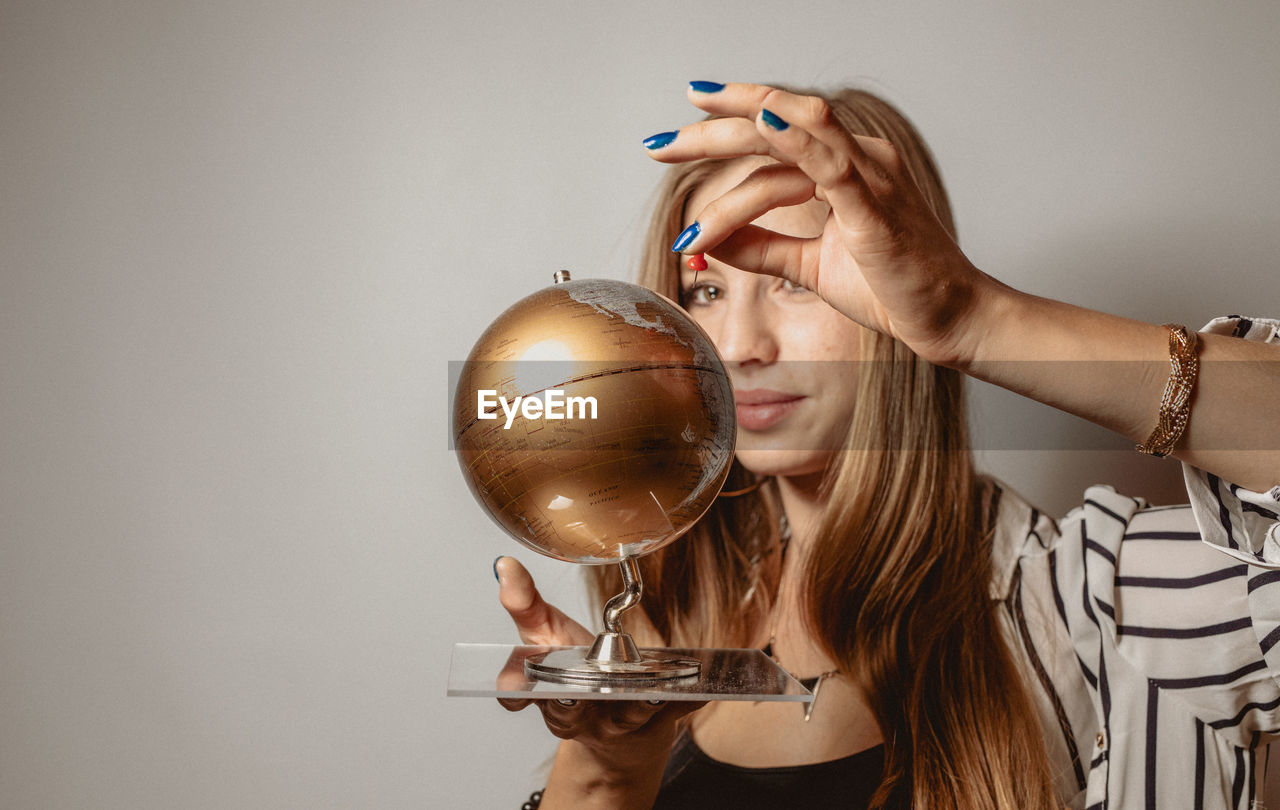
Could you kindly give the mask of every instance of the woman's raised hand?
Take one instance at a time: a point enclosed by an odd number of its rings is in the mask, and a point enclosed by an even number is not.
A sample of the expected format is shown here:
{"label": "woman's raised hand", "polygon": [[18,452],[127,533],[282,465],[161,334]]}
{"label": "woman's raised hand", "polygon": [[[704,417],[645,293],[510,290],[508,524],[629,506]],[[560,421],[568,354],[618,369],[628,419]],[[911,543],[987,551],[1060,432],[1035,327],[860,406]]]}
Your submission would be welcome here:
{"label": "woman's raised hand", "polygon": [[[851,135],[838,123],[825,100],[791,93],[761,85],[694,82],[688,92],[690,102],[717,117],[645,140],[647,154],[666,163],[757,155],[774,159],[698,212],[688,212],[698,226],[691,241],[685,232],[675,246],[683,253],[705,253],[736,268],[782,277],[816,292],[831,305],[860,324],[902,340],[922,357],[948,366],[961,361],[980,337],[974,313],[984,291],[1001,285],[972,266],[930,208],[896,148],[885,140]],[[772,208],[801,204],[812,197],[827,203],[831,209],[822,235],[808,240],[779,234],[748,224]]]}
{"label": "woman's raised hand", "polygon": [[[607,772],[611,778],[634,775],[637,781],[651,780],[655,772],[659,776],[676,734],[675,721],[704,704],[695,702],[592,700],[566,701],[499,698],[499,703],[511,711],[519,711],[532,703],[537,705],[549,730],[556,736],[576,743],[582,749],[571,753],[571,759],[580,766]],[[500,586],[500,601],[515,623],[522,641],[528,645],[589,646],[594,640],[594,634],[542,599],[529,572],[515,558],[503,557],[494,563]],[[514,674],[523,682],[523,671]]]}

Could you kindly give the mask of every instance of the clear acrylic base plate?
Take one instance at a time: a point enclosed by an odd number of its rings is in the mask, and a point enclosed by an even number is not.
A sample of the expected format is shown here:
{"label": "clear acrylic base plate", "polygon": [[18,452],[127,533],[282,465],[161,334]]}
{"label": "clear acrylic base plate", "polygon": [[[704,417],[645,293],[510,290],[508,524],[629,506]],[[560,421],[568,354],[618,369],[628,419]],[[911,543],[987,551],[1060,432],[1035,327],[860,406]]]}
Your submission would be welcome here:
{"label": "clear acrylic base plate", "polygon": [[810,702],[813,694],[761,651],[756,649],[714,649],[664,648],[655,652],[698,660],[702,664],[696,676],[636,684],[606,685],[556,682],[532,678],[525,673],[525,658],[557,650],[580,650],[585,652],[587,648],[497,644],[458,643],[454,645],[447,694],[453,697],[489,697],[547,699],[563,698],[609,700],[655,699],[700,701],[717,700]]}

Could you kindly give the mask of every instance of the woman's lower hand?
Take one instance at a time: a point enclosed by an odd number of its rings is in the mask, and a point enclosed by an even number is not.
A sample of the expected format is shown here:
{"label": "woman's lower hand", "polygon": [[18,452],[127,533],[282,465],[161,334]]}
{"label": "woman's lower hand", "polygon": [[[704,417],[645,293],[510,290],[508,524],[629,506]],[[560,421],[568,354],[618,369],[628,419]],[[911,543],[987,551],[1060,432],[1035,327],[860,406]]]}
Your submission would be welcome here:
{"label": "woman's lower hand", "polygon": [[[676,734],[675,721],[704,704],[690,701],[643,701],[498,698],[499,704],[511,711],[519,711],[532,704],[538,707],[549,730],[559,738],[573,741],[579,749],[572,755],[578,763],[590,760],[592,769],[603,769],[613,778],[625,777],[638,771],[650,772],[664,763]],[[515,623],[521,639],[525,644],[559,646],[589,646],[594,640],[594,635],[541,597],[528,571],[515,558],[503,557],[496,560],[495,569],[500,585],[500,601]],[[523,669],[512,674],[523,680]]]}
{"label": "woman's lower hand", "polygon": [[[972,266],[924,198],[897,149],[885,140],[847,134],[823,99],[798,95],[761,85],[696,83],[689,88],[689,100],[704,111],[724,117],[694,123],[667,137],[646,140],[648,155],[666,163],[760,155],[778,161],[756,170],[740,184],[691,215],[700,227],[697,237],[680,247],[682,253],[705,253],[736,268],[785,278],[811,290],[859,324],[902,340],[922,357],[948,366],[963,362],[980,336],[976,312],[983,296],[1003,286]],[[821,236],[809,239],[781,235],[748,224],[772,208],[801,204],[812,197],[827,203],[831,209]]]}

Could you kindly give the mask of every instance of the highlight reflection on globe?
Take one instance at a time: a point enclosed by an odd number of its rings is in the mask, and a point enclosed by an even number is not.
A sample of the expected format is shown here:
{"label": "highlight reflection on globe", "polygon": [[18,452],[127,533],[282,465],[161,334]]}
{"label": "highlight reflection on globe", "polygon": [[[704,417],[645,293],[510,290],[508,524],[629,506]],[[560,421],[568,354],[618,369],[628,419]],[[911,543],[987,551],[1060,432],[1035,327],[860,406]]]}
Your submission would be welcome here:
{"label": "highlight reflection on globe", "polygon": [[462,471],[473,493],[499,525],[521,543],[552,558],[598,565],[649,553],[678,538],[707,510],[723,484],[733,455],[736,430],[731,382],[709,338],[680,308],[661,295],[639,286],[610,279],[560,282],[522,299],[498,317],[479,338],[460,373],[453,406],[453,435]]}

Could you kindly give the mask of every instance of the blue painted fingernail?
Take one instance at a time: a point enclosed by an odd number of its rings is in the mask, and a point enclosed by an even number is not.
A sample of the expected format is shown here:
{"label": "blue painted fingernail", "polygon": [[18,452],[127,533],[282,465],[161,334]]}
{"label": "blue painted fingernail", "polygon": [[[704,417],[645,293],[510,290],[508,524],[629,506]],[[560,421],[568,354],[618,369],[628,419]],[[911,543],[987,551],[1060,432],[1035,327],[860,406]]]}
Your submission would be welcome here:
{"label": "blue painted fingernail", "polygon": [[502,559],[504,555],[500,555],[496,557],[493,563],[493,571],[495,579],[500,582],[500,578],[498,572],[497,566],[498,562]]}
{"label": "blue painted fingernail", "polygon": [[766,125],[777,131],[783,131],[789,128],[790,124],[766,108],[761,111],[762,119]]}
{"label": "blue painted fingernail", "polygon": [[690,81],[690,87],[694,92],[703,93],[715,93],[724,89],[725,84],[709,81]]}
{"label": "blue painted fingernail", "polygon": [[677,137],[678,131],[672,131],[655,134],[643,140],[643,144],[646,149],[653,150],[667,146]]}
{"label": "blue painted fingernail", "polygon": [[687,247],[700,235],[701,227],[699,223],[695,221],[683,230],[676,239],[671,248],[672,252],[680,252]]}

